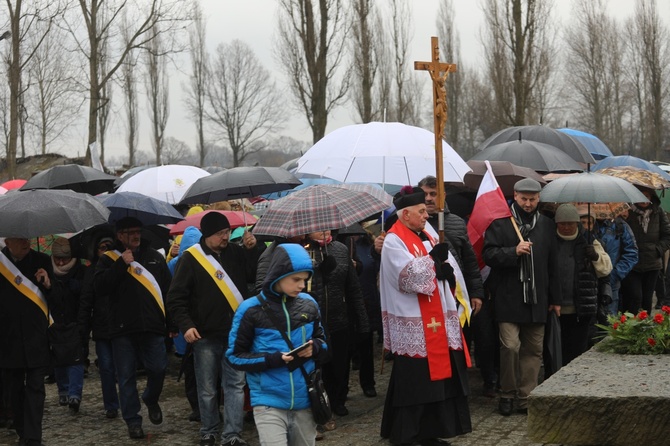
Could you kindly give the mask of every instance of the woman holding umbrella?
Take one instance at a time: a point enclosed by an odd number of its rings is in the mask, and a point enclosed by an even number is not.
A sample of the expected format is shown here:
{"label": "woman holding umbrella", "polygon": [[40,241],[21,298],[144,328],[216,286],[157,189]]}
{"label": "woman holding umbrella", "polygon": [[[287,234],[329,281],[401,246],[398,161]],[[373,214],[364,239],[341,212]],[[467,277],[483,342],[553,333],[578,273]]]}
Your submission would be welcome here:
{"label": "woman holding umbrella", "polygon": [[639,260],[628,275],[622,282],[622,312],[628,312],[637,313],[640,308],[650,312],[652,308],[652,298],[658,276],[662,268],[664,254],[670,247],[670,222],[664,211],[660,207],[660,200],[652,190],[641,186],[637,186],[650,202],[634,203],[626,220],[632,231],[639,250]]}

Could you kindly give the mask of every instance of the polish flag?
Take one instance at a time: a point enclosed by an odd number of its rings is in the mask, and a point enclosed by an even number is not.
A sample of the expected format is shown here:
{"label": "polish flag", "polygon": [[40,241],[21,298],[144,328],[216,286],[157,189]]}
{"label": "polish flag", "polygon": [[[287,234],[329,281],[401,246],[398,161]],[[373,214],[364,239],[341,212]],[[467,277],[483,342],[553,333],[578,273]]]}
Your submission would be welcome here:
{"label": "polish flag", "polygon": [[485,265],[482,257],[482,253],[484,242],[484,235],[486,230],[493,221],[497,219],[511,217],[511,213],[509,207],[502,191],[498,184],[491,167],[489,161],[485,161],[487,171],[482,179],[473,209],[467,225],[468,235],[475,252],[483,278],[484,280],[488,275],[489,268]]}

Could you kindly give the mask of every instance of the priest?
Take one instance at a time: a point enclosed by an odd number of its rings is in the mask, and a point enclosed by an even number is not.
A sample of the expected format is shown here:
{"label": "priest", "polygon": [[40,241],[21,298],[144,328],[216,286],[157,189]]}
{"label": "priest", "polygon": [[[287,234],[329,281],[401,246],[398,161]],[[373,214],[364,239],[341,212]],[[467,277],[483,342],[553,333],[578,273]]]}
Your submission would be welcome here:
{"label": "priest", "polygon": [[424,229],[429,216],[426,209],[424,191],[420,188],[406,186],[396,197],[394,204],[397,210],[397,219],[385,237],[381,253],[380,288],[385,348],[394,353],[394,362],[385,404],[380,435],[395,445],[419,444],[423,446],[443,445],[450,444],[444,439],[471,432],[471,423],[467,397],[469,390],[467,379],[467,369],[471,364],[459,319],[455,295],[468,299],[462,273],[448,243],[440,243]]}

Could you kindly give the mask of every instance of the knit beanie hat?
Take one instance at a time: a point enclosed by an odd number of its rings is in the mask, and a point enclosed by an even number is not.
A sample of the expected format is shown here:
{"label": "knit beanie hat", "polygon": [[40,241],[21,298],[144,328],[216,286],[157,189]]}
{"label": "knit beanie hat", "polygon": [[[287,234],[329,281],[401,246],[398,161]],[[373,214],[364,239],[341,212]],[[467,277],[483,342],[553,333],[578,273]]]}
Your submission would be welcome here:
{"label": "knit beanie hat", "polygon": [[562,204],[557,208],[554,219],[556,223],[575,222],[580,222],[580,216],[577,210],[574,205],[570,204]]}
{"label": "knit beanie hat", "polygon": [[211,211],[201,218],[200,228],[202,235],[206,238],[224,229],[230,228],[230,224],[226,216],[216,211]]}
{"label": "knit beanie hat", "polygon": [[54,239],[51,247],[52,255],[53,257],[62,258],[68,258],[72,257],[71,247],[68,239],[61,237]]}

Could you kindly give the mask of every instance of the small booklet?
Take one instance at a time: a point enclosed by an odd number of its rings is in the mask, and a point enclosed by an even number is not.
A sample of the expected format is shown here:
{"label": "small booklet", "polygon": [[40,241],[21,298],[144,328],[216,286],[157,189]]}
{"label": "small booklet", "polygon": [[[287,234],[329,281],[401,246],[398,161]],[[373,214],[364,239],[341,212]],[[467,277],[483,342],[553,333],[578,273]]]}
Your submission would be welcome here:
{"label": "small booklet", "polygon": [[286,353],[284,355],[297,357],[299,352],[305,349],[310,345],[312,345],[308,342],[307,342],[303,344]]}

